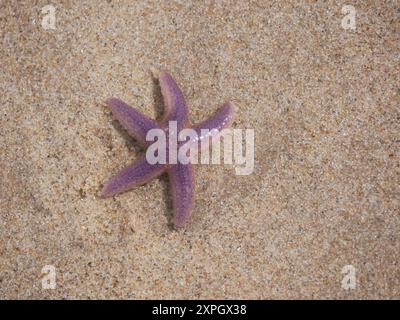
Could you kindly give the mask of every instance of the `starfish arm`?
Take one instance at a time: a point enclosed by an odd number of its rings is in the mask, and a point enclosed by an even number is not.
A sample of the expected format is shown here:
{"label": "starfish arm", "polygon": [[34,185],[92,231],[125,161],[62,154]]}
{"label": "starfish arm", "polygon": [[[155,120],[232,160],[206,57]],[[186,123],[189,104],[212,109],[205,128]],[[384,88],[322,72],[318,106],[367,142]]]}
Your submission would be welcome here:
{"label": "starfish arm", "polygon": [[162,174],[166,169],[166,165],[160,164],[149,164],[144,156],[143,158],[137,160],[132,164],[121,171],[116,175],[107,181],[104,186],[101,193],[102,198],[113,196],[119,193],[121,193],[138,186],[144,184],[150,180]]}
{"label": "starfish arm", "polygon": [[107,104],[109,108],[112,112],[114,116],[119,122],[128,132],[132,136],[144,145],[150,144],[146,140],[146,135],[149,130],[156,128],[160,128],[157,122],[149,118],[138,111],[121,100],[115,98],[111,98],[107,100]]}
{"label": "starfish arm", "polygon": [[175,81],[169,73],[162,71],[159,76],[159,81],[165,105],[166,112],[163,121],[164,125],[169,121],[177,121],[177,127],[179,131],[188,124],[188,109],[185,101],[182,92]]}
{"label": "starfish arm", "polygon": [[[210,131],[212,130],[218,130],[218,132],[227,127],[230,126],[233,121],[234,113],[234,105],[230,102],[226,102],[222,107],[215,112],[215,114],[208,119],[192,127],[197,132],[198,140],[199,140],[212,136],[213,138],[216,134]],[[201,133],[201,129],[208,129],[210,132],[209,134],[205,135]]]}
{"label": "starfish arm", "polygon": [[173,221],[175,228],[182,228],[189,217],[193,206],[194,198],[194,172],[192,164],[182,164],[178,163],[170,166],[169,173],[170,180],[173,205]]}

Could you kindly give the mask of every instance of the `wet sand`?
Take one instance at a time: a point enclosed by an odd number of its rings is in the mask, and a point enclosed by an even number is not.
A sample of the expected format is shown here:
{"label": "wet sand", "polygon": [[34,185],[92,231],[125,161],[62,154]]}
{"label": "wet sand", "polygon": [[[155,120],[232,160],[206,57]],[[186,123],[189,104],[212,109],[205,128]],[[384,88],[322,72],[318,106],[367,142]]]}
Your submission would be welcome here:
{"label": "wet sand", "polygon": [[[0,298],[54,299],[58,298],[195,299],[199,298],[298,299],[400,298],[399,240],[399,22],[395,2],[388,1],[378,6],[359,1],[352,2],[356,10],[356,30],[344,29],[341,24],[343,3],[260,1],[157,1],[103,1],[55,2],[55,29],[43,29],[41,10],[49,1],[3,1],[0,5],[1,45],[0,93]],[[195,123],[208,117],[227,100],[232,100],[237,108],[233,129],[255,129],[255,165],[253,174],[238,177],[231,165],[196,165],[196,199],[191,219],[184,230],[171,230],[171,207],[167,178],[155,180],[137,189],[110,199],[98,198],[102,185],[109,177],[141,155],[143,150],[113,119],[103,102],[110,96],[118,97],[152,117],[160,118],[162,109],[160,90],[152,75],[163,68],[169,70],[183,90],[190,110],[190,120]],[[54,290],[42,288],[42,268],[47,265],[55,266],[56,286]],[[354,266],[356,287],[346,291],[342,286],[342,269],[349,265]]]}

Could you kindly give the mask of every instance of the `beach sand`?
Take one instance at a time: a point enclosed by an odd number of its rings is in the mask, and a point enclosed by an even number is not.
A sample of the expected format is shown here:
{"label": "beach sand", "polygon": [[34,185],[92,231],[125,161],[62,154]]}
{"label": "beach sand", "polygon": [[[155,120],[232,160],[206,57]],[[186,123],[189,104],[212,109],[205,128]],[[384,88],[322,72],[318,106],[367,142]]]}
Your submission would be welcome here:
{"label": "beach sand", "polygon": [[[382,1],[379,6],[360,1],[350,1],[355,10],[355,30],[342,28],[342,2],[260,1],[2,1],[0,5],[1,60],[0,79],[0,298],[55,299],[190,299],[282,299],[331,299],[400,298],[399,131],[399,8],[394,1]],[[255,134],[253,174],[237,176],[232,165],[196,165],[196,198],[192,215],[185,229],[175,232],[171,227],[171,204],[168,181],[165,177],[110,199],[99,199],[100,188],[108,178],[142,154],[143,150],[112,117],[104,102],[110,96],[118,97],[151,117],[160,118],[162,110],[160,91],[155,75],[162,69],[169,70],[181,87],[188,103],[191,121],[195,123],[207,118],[229,99],[236,105],[234,129],[253,129]],[[56,276],[54,289],[46,288],[45,266],[53,266]],[[48,3],[55,8],[55,25],[51,30],[50,11],[41,11]]]}

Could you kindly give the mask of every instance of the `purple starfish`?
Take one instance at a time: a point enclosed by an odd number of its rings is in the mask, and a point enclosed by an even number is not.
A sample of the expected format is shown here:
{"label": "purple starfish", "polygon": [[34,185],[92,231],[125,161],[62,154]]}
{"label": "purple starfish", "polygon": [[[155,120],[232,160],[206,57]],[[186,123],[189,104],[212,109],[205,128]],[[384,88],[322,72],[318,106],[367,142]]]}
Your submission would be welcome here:
{"label": "purple starfish", "polygon": [[[183,227],[191,213],[194,199],[194,180],[193,167],[191,163],[184,164],[180,162],[150,164],[144,156],[130,165],[106,182],[101,193],[101,197],[110,197],[143,184],[167,171],[169,176],[172,189],[173,209],[173,223],[176,228]],[[152,143],[146,140],[147,133],[152,129],[159,129],[164,130],[165,136],[169,136],[169,121],[176,121],[178,135],[181,130],[189,127],[188,110],[182,92],[170,74],[164,71],[159,74],[159,81],[165,105],[165,115],[162,121],[158,122],[149,118],[120,100],[115,98],[108,99],[107,104],[115,117],[128,132],[144,146],[148,147]],[[207,120],[191,127],[197,134],[196,144],[205,138],[209,139],[210,135],[205,135],[203,129],[215,129],[219,131],[230,125],[233,119],[234,108],[232,102],[226,102],[214,115]],[[176,147],[179,148],[184,142],[178,142]],[[167,155],[170,151],[167,146]]]}

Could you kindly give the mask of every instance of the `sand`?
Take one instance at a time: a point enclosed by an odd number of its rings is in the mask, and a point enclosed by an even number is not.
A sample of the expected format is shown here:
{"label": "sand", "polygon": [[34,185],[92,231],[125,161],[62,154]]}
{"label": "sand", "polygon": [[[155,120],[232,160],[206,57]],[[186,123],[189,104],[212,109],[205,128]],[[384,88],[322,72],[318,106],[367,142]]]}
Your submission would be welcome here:
{"label": "sand", "polygon": [[[343,2],[285,1],[260,1],[2,1],[0,5],[1,60],[0,79],[0,299],[39,299],[198,299],[244,298],[249,299],[331,299],[400,298],[399,131],[399,5],[394,1],[350,1],[356,11],[356,29],[343,29]],[[233,128],[255,130],[255,165],[253,174],[238,177],[231,165],[196,165],[196,199],[191,219],[184,230],[174,231],[171,227],[171,206],[167,178],[155,180],[137,189],[110,199],[99,199],[99,191],[108,178],[142,154],[143,150],[113,119],[103,102],[110,96],[118,97],[152,117],[160,118],[163,103],[154,74],[163,69],[169,70],[182,88],[190,109],[190,120],[195,123],[208,117],[228,99],[238,107]],[[44,29],[42,8],[50,3],[55,7],[55,29]],[[53,265],[56,275],[54,289],[48,289],[43,267]],[[349,289],[342,283],[347,271],[354,272]]]}

